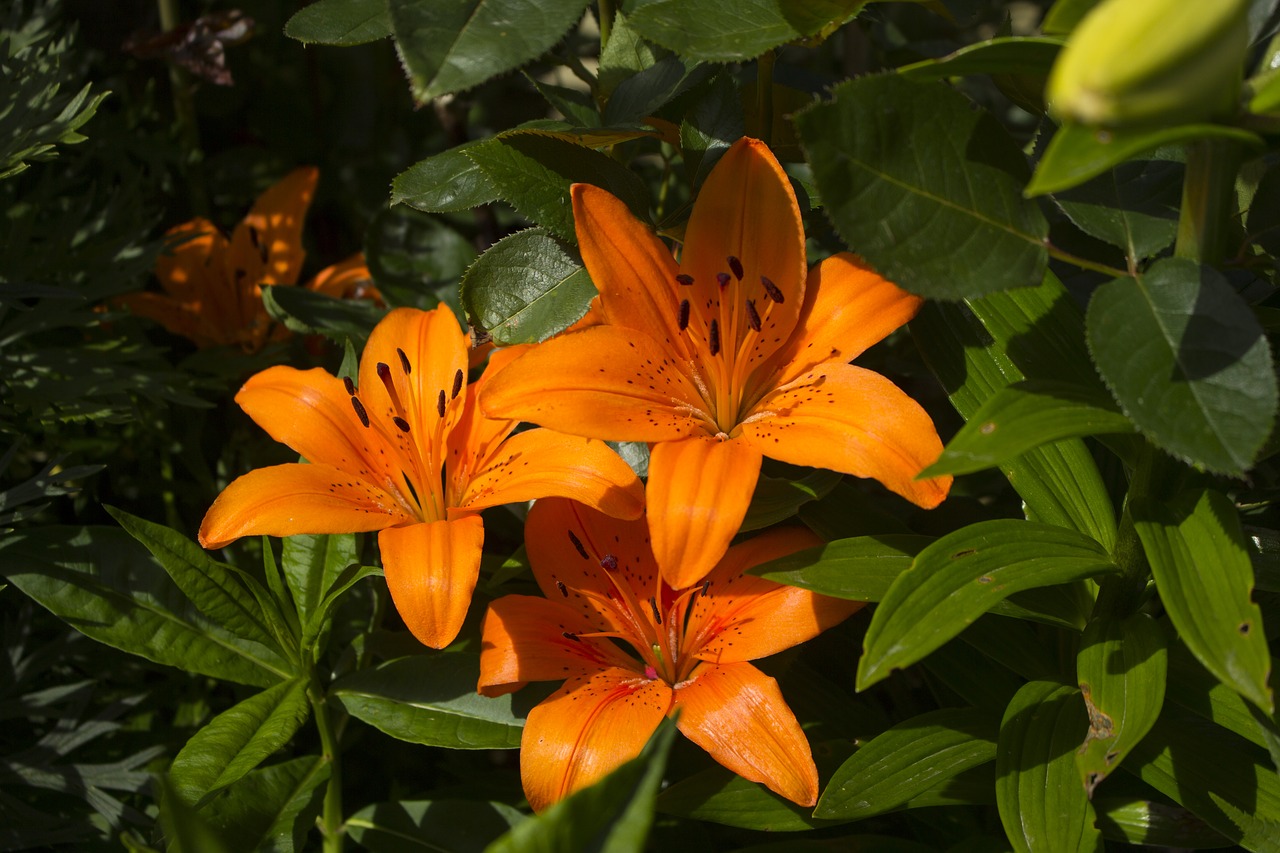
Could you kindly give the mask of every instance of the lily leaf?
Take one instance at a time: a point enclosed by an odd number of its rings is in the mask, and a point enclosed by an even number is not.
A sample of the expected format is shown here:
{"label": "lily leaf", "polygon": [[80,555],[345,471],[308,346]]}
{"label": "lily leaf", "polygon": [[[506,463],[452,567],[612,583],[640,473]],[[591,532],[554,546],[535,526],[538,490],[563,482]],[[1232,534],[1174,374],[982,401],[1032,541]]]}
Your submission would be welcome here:
{"label": "lily leaf", "polygon": [[481,853],[491,843],[526,817],[520,811],[504,803],[454,799],[386,801],[365,807],[343,822],[347,832],[356,844],[372,853]]}
{"label": "lily leaf", "polygon": [[254,770],[229,787],[210,797],[198,813],[237,850],[253,850],[262,853],[290,853],[303,847],[306,836],[313,830],[322,805],[324,786],[330,775],[330,763],[319,756],[305,756]]}

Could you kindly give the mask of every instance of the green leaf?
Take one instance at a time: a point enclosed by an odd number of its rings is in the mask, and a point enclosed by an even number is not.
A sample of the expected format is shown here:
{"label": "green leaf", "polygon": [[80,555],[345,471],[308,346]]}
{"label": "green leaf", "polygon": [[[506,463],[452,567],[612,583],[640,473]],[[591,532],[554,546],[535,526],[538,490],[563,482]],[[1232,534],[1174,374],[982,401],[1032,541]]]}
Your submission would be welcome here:
{"label": "green leaf", "polygon": [[281,565],[304,631],[314,631],[313,621],[320,617],[321,601],[348,567],[357,562],[357,552],[354,534],[334,535],[305,534],[286,537],[283,541]]}
{"label": "green leaf", "polygon": [[1128,161],[1070,190],[1056,194],[1054,200],[1075,225],[1089,235],[1118,247],[1135,263],[1158,254],[1173,243],[1176,233],[1184,169],[1181,163],[1164,160]]}
{"label": "green leaf", "polygon": [[261,853],[290,853],[304,848],[306,836],[313,830],[321,808],[325,784],[330,776],[330,762],[318,756],[306,756],[254,770],[229,787],[210,797],[198,813],[237,850]]}
{"label": "green leaf", "polygon": [[1010,703],[1001,724],[996,761],[996,797],[1001,820],[1014,850],[1023,853],[1048,849],[1064,851],[1102,851],[1101,837],[1094,825],[1094,814],[1074,764],[1074,752],[1088,726],[1086,712],[1076,689],[1045,681],[1033,681],[1024,686]]}
{"label": "green leaf", "polygon": [[1248,307],[1218,272],[1185,259],[1169,258],[1156,262],[1141,276],[1111,280],[1094,292],[1087,314],[1088,341],[1096,366],[1123,410],[1151,440],[1174,455],[1215,472],[1241,475],[1252,463],[1271,431],[1277,408],[1277,390],[1270,349],[1260,324]]}
{"label": "green leaf", "polygon": [[766,562],[749,570],[748,574],[758,575],[773,581],[836,597],[859,601],[880,601],[898,576],[910,568],[914,556],[935,540],[931,537],[911,534],[888,534],[842,539]]}
{"label": "green leaf", "polygon": [[809,808],[798,805],[756,783],[751,782],[719,766],[699,772],[672,784],[661,793],[656,804],[659,812],[684,818],[765,832],[796,832],[839,824],[845,822],[824,820],[812,817]]}
{"label": "green leaf", "polygon": [[217,716],[193,736],[176,756],[169,771],[177,793],[188,803],[198,805],[203,799],[237,781],[286,744],[311,714],[305,679],[300,678],[275,685],[243,701]]}
{"label": "green leaf", "polygon": [[317,0],[294,14],[284,26],[285,35],[307,44],[350,46],[376,41],[393,34],[387,0]]}
{"label": "green leaf", "polygon": [[740,527],[740,533],[768,527],[795,516],[800,507],[829,493],[843,479],[840,473],[824,469],[812,469],[809,473],[797,479],[761,475],[758,481],[745,517]]}
{"label": "green leaf", "polygon": [[690,186],[695,190],[700,186],[720,156],[739,138],[745,134],[745,120],[741,98],[733,78],[728,74],[723,73],[716,76],[705,93],[686,114],[680,128],[680,145]]}
{"label": "green leaf", "polygon": [[1149,498],[1136,498],[1131,504],[1131,512],[1163,603],[1179,635],[1199,661],[1222,682],[1270,713],[1275,709],[1268,681],[1271,663],[1259,607],[1251,601],[1253,574],[1235,507],[1227,496],[1207,490],[1184,494],[1169,504]]}
{"label": "green leaf", "polygon": [[499,191],[500,197],[512,205],[521,215],[567,242],[576,243],[569,187],[574,183],[590,183],[605,189],[622,200],[641,219],[647,218],[649,204],[648,191],[642,180],[616,160],[596,150],[542,134],[528,131],[515,131],[492,139],[465,152]]}
{"label": "green leaf", "polygon": [[373,669],[359,671],[336,681],[331,692],[350,714],[393,737],[410,742],[457,749],[505,749],[518,747],[530,698],[523,693],[514,701],[511,695],[495,698],[482,697],[475,692],[479,671],[479,656],[466,651],[399,658]]}
{"label": "green leaf", "polygon": [[1046,14],[1041,25],[1042,31],[1047,34],[1068,34],[1090,10],[1102,0],[1056,0]]}
{"label": "green leaf", "polygon": [[1251,132],[1223,125],[1199,124],[1157,129],[1106,129],[1067,124],[1059,128],[1047,146],[1025,191],[1027,197],[1062,191],[1079,185],[1126,161],[1165,146],[1206,139],[1219,139],[1233,141],[1252,149],[1260,150],[1264,147],[1263,140]]}
{"label": "green leaf", "polygon": [[474,261],[477,253],[470,240],[440,220],[404,206],[398,206],[379,212],[373,219],[365,236],[365,257],[380,291],[390,304],[432,308],[452,292],[456,293],[456,283],[468,265]]}
{"label": "green leaf", "polygon": [[1114,618],[1107,614],[1092,620],[1083,633],[1077,658],[1077,673],[1081,692],[1089,717],[1089,729],[1084,742],[1076,754],[1076,763],[1087,792],[1091,797],[1097,785],[1121,763],[1129,752],[1148,732],[1159,716],[1164,700],[1168,658],[1166,637],[1160,626],[1148,614],[1138,613],[1124,619]]}
{"label": "green leaf", "polygon": [[327,590],[307,628],[302,634],[302,644],[304,648],[310,648],[317,638],[323,636],[329,627],[329,618],[333,609],[348,590],[361,580],[371,576],[383,576],[383,571],[380,567],[351,565],[334,580],[332,586]]}
{"label": "green leaf", "polygon": [[1134,750],[1123,767],[1163,794],[1189,810],[1232,842],[1254,851],[1280,851],[1280,780],[1264,752],[1221,728],[1206,725],[1175,707],[1167,707],[1149,735]]}
{"label": "green leaf", "polygon": [[0,552],[7,579],[45,608],[91,638],[155,662],[242,684],[266,687],[290,676],[275,654],[258,643],[247,641],[217,625],[187,598],[151,555],[132,538],[117,528],[52,526],[9,534],[0,541]]}
{"label": "green leaf", "polygon": [[1280,255],[1280,166],[1274,166],[1265,172],[1259,180],[1247,212],[1246,231],[1248,239],[1260,246],[1268,253],[1274,256]]}
{"label": "green leaf", "polygon": [[1097,816],[1097,824],[1104,838],[1140,845],[1186,849],[1217,849],[1229,846],[1230,842],[1190,812],[1180,807],[1150,800],[1130,797],[1094,798],[1093,803]]}
{"label": "green leaf", "polygon": [[161,776],[157,779],[159,814],[158,822],[168,843],[167,853],[235,853],[235,848],[177,793],[167,777]]}
{"label": "green leaf", "polygon": [[493,841],[526,817],[521,812],[503,803],[455,799],[383,802],[365,807],[344,821],[345,829],[354,842],[372,853],[480,853]]}
{"label": "green leaf", "polygon": [[667,719],[662,722],[639,755],[623,764],[599,781],[554,804],[542,814],[515,825],[510,832],[486,848],[486,853],[557,853],[561,851],[596,850],[606,853],[642,853],[652,823],[655,799],[661,785],[669,753],[677,731],[675,720]]}
{"label": "green leaf", "polygon": [[787,42],[814,35],[852,19],[865,4],[867,0],[810,0],[800,5],[783,0],[742,0],[729,4],[713,0],[633,0],[629,7],[631,26],[646,38],[692,60],[715,62],[728,62],[752,59]]}
{"label": "green leaf", "polygon": [[462,280],[462,300],[471,326],[487,331],[499,346],[540,342],[564,330],[585,315],[597,291],[576,252],[568,248],[541,227],[515,233],[492,245],[467,271]]}
{"label": "green leaf", "polygon": [[939,459],[920,474],[924,477],[969,473],[1009,462],[1029,450],[1059,440],[1103,433],[1123,433],[1135,431],[1131,422],[1116,410],[1110,397],[1099,393],[1102,389],[1086,388],[1050,381],[1024,381],[998,390],[975,411],[964,426],[948,443]]}
{"label": "green leaf", "polygon": [[924,60],[899,67],[896,72],[906,77],[918,81],[939,80],[951,77],[978,74],[1020,74],[1046,76],[1065,42],[1061,38],[1020,36],[1016,37],[1000,37],[964,47],[943,57]]}
{"label": "green leaf", "polygon": [[1021,197],[1027,174],[1024,156],[997,121],[956,91],[940,83],[916,83],[896,75],[862,77],[835,88],[834,98],[802,112],[794,118],[826,208],[841,237],[885,276],[913,293],[935,299],[959,299],[1039,283],[1046,273],[1048,224],[1036,204]]}
{"label": "green leaf", "polygon": [[1273,757],[1273,765],[1280,750],[1280,729],[1275,720],[1247,701],[1238,693],[1222,683],[1198,662],[1183,643],[1175,643],[1170,650],[1167,700],[1269,751]]}
{"label": "green leaf", "polygon": [[466,155],[467,150],[482,143],[474,141],[453,148],[420,161],[397,176],[392,183],[391,205],[404,204],[424,212],[460,212],[498,200],[501,196],[498,190],[479,167]]}
{"label": "green leaf", "polygon": [[603,111],[603,124],[612,127],[642,121],[686,91],[706,79],[711,72],[709,67],[691,63],[687,64],[676,56],[666,56],[647,68],[623,80],[612,93]]}
{"label": "green leaf", "polygon": [[1059,527],[1005,518],[974,524],[936,540],[917,555],[910,569],[897,578],[876,610],[867,633],[857,675],[857,687],[861,691],[887,676],[891,670],[913,664],[953,637],[998,602],[1019,591],[1083,579],[1118,570],[1103,547],[1085,535]]}
{"label": "green leaf", "polygon": [[942,709],[917,716],[902,722],[863,745],[831,777],[813,813],[817,819],[861,819],[898,808],[915,797],[968,769],[994,760],[999,726],[988,709]]}
{"label": "green leaf", "polygon": [[289,330],[299,334],[322,334],[339,344],[349,337],[361,346],[376,325],[388,311],[368,299],[341,299],[303,287],[291,286],[270,286],[262,288],[263,304],[270,316],[285,325]]}
{"label": "green leaf", "polygon": [[[928,302],[911,325],[914,340],[960,414],[970,420],[981,405],[999,390],[1024,378],[1063,382],[1084,387],[1099,384],[1083,344],[1083,324],[1078,307],[1052,273],[1039,287],[1018,289],[968,301],[966,307]],[[1089,450],[1079,439],[1069,439],[1030,451],[999,467],[1025,502],[1028,518],[1085,532],[1109,548],[1115,543],[1116,521],[1111,499]]]}
{"label": "green leaf", "polygon": [[542,0],[534,5],[523,0],[388,0],[393,34],[415,99],[421,103],[446,94],[464,91],[540,56],[558,42],[583,13],[587,0]]}

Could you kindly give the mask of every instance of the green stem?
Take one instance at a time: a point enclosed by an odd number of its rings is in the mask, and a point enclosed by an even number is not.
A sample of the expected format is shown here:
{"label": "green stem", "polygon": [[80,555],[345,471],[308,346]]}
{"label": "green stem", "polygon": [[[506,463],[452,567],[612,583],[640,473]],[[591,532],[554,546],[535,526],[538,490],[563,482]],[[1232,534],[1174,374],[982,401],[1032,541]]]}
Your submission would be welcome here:
{"label": "green stem", "polygon": [[308,692],[321,742],[322,756],[330,765],[330,774],[327,784],[320,824],[323,840],[323,853],[342,853],[344,841],[343,815],[339,753],[336,747],[337,733],[329,715],[327,701],[319,684],[314,680]]}
{"label": "green stem", "polygon": [[[202,169],[203,157],[193,92],[193,82],[189,73],[183,68],[172,62],[168,65],[174,108],[175,119],[179,140],[185,155],[183,159],[192,211],[196,216],[208,216],[210,207]],[[180,19],[177,0],[157,0],[161,30],[167,32],[177,27]]]}
{"label": "green stem", "polygon": [[614,4],[613,0],[598,0],[598,15],[600,35],[600,46],[602,55],[610,37],[614,15]]}
{"label": "green stem", "polygon": [[1226,237],[1234,206],[1234,183],[1240,160],[1238,145],[1224,140],[1201,140],[1188,144],[1184,182],[1175,251],[1175,256],[1210,265],[1220,264],[1226,256]]}
{"label": "green stem", "polygon": [[1044,244],[1050,256],[1054,258],[1082,268],[1105,274],[1117,278],[1129,276],[1129,271],[1087,259],[1070,253],[1050,243],[1046,240]]}
{"label": "green stem", "polygon": [[760,139],[767,145],[772,145],[773,115],[773,71],[776,59],[776,53],[770,49],[757,60],[757,81],[756,102]]}

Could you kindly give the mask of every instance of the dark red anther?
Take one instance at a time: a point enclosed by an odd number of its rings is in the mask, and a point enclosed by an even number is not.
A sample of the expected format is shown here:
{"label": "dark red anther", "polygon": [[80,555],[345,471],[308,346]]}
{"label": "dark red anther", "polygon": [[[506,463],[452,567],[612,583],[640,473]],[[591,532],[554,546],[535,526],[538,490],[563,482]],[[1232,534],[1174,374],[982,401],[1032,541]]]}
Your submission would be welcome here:
{"label": "dark red anther", "polygon": [[717,280],[718,284],[721,289],[725,288],[729,283],[731,278],[729,274],[724,272],[722,272],[717,274]]}
{"label": "dark red anther", "polygon": [[388,388],[389,393],[393,387],[392,382],[391,371],[389,367],[386,363],[380,362],[376,364],[376,371],[379,378]]}
{"label": "dark red anther", "polygon": [[579,538],[575,535],[573,531],[569,529],[568,535],[573,545],[583,559],[588,559],[589,557],[588,553]]}
{"label": "dark red anther", "polygon": [[678,326],[681,331],[687,329],[689,323],[691,306],[689,300],[682,300],[679,306],[678,321]]}
{"label": "dark red anther", "polygon": [[607,571],[612,572],[618,570],[618,561],[615,555],[607,554],[601,559],[600,563],[601,567]]}
{"label": "dark red anther", "polygon": [[437,412],[440,417],[444,417],[446,409],[446,396],[444,390],[442,389],[438,392],[437,405]]}
{"label": "dark red anther", "polygon": [[566,585],[561,581],[557,580],[556,585],[558,590],[563,597],[567,598],[569,595]]}
{"label": "dark red anther", "polygon": [[781,290],[767,277],[761,275],[761,282],[767,294],[775,303],[782,304],[784,301],[784,296]]}
{"label": "dark red anther", "polygon": [[710,323],[708,339],[708,344],[711,356],[717,356],[720,350],[720,342],[718,321],[714,319]]}
{"label": "dark red anther", "polygon": [[757,311],[754,300],[745,300],[748,323],[752,330],[757,332],[761,331],[762,325],[761,320]]}
{"label": "dark red anther", "polygon": [[742,263],[736,256],[730,255],[727,259],[728,264],[735,277],[740,281],[744,278],[744,271]]}
{"label": "dark red anther", "polygon": [[651,611],[655,622],[659,625],[664,624],[656,602],[655,598],[651,597],[648,602],[651,607]]}
{"label": "dark red anther", "polygon": [[694,280],[692,276],[684,273],[676,275],[676,281],[681,285],[686,286],[690,286],[694,284]]}
{"label": "dark red anther", "polygon": [[408,376],[411,372],[411,365],[403,349],[397,348],[397,354],[398,354],[403,372]]}
{"label": "dark red anther", "polygon": [[582,642],[576,633],[566,631],[562,633],[563,637],[574,642]]}
{"label": "dark red anther", "polygon": [[343,377],[344,387],[348,395],[354,396],[355,392],[355,387],[351,377]]}
{"label": "dark red anther", "polygon": [[393,422],[398,429],[403,432],[406,433],[410,432],[410,425],[406,420],[398,416],[392,418]]}
{"label": "dark red anther", "polygon": [[458,369],[455,373],[450,399],[455,399],[462,389],[465,377],[462,370]]}
{"label": "dark red anther", "polygon": [[351,397],[351,402],[354,409],[363,426],[367,429],[370,425],[370,421],[366,411],[359,399],[354,396]]}
{"label": "dark red anther", "polygon": [[709,593],[709,589],[711,585],[711,580],[707,578],[704,582],[701,589],[701,593],[704,597]]}

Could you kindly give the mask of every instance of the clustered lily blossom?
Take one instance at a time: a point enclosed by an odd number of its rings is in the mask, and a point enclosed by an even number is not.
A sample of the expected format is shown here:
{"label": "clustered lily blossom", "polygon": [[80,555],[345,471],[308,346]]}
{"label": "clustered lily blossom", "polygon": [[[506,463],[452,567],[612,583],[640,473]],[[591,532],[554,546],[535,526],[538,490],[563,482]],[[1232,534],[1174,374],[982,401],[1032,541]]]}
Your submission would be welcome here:
{"label": "clustered lily blossom", "polygon": [[[304,166],[290,173],[262,194],[228,239],[209,220],[199,217],[168,230],[168,250],[157,259],[155,274],[164,292],[145,292],[126,295],[119,300],[134,313],[155,320],[172,332],[192,340],[198,347],[233,346],[255,353],[269,341],[281,337],[287,331],[273,323],[262,302],[262,286],[297,284],[305,254],[302,247],[303,220],[314,195],[319,170]],[[358,254],[323,270],[305,286],[335,298],[378,297],[362,255]]]}
{"label": "clustered lily blossom", "polygon": [[[564,686],[529,713],[522,738],[521,773],[528,802],[539,811],[633,758],[664,717],[679,712],[678,728],[724,766],[800,805],[816,803],[819,782],[807,740],[775,683],[749,662],[809,640],[862,606],[744,574],[749,568],[821,542],[803,528],[777,528],[730,547],[747,511],[765,457],[874,479],[923,508],[935,507],[948,493],[951,478],[915,479],[941,452],[941,441],[926,411],[886,378],[848,362],[913,317],[922,302],[881,277],[854,255],[838,254],[809,269],[799,208],[786,175],[764,143],[746,138],[732,146],[710,173],[694,205],[678,258],[612,194],[588,184],[571,188],[577,233],[585,264],[600,294],[587,321],[542,344],[496,351],[478,382],[467,385],[469,339],[448,308],[392,310],[375,328],[360,359],[358,383],[317,370],[272,367],[248,380],[235,399],[257,423],[308,461],[255,470],[232,482],[211,506],[199,533],[204,547],[219,548],[242,536],[376,531],[392,601],[416,638],[439,649],[457,637],[477,581],[483,538],[480,509],[536,499],[524,529],[529,562],[543,596],[507,595],[492,603],[483,622],[479,692],[494,697],[538,680],[564,680]],[[289,269],[286,215],[267,227],[251,213],[224,252],[236,258],[244,241],[262,249],[252,275]],[[647,489],[603,439],[651,443]],[[542,427],[514,433],[521,420]]]}

